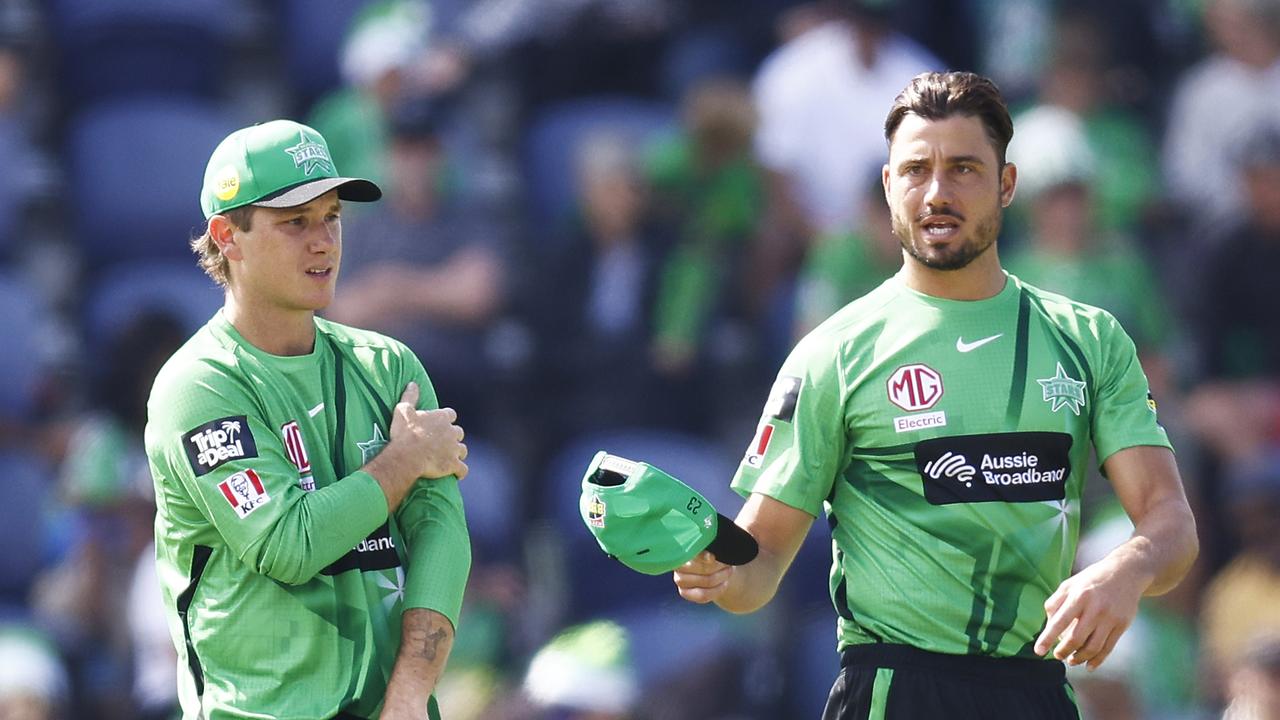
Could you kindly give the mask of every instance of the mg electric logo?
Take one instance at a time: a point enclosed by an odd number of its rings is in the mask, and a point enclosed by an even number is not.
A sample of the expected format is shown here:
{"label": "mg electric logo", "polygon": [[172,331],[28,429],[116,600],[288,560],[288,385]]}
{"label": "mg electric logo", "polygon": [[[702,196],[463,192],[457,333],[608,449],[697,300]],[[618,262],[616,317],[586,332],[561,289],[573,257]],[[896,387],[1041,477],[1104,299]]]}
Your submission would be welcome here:
{"label": "mg electric logo", "polygon": [[887,382],[888,396],[893,404],[909,412],[921,411],[933,407],[943,395],[943,385],[941,376],[938,372],[923,364],[912,364],[896,369]]}

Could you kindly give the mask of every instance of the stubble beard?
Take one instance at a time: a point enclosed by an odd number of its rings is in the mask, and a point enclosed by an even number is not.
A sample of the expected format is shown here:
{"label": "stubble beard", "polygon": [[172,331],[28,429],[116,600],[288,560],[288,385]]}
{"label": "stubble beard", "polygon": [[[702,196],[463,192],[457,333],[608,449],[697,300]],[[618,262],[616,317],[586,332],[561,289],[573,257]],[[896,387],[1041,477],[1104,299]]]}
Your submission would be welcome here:
{"label": "stubble beard", "polygon": [[[896,209],[892,214],[893,231],[905,252],[921,264],[934,270],[947,271],[956,271],[966,267],[993,246],[999,234],[1002,223],[1002,211],[998,208],[979,221],[968,236],[944,248],[929,247],[921,240],[917,240],[911,233],[912,225],[903,219]],[[946,213],[934,213],[938,215],[955,217]]]}

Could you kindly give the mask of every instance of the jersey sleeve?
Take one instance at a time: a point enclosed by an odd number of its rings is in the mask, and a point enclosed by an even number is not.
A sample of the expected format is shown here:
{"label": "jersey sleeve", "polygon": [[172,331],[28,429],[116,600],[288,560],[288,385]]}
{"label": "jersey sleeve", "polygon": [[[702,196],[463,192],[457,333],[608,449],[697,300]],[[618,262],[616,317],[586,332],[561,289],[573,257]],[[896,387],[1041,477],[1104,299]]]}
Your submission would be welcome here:
{"label": "jersey sleeve", "polygon": [[[440,613],[449,619],[456,628],[471,564],[471,546],[458,479],[452,475],[444,478],[419,480],[396,512],[396,518],[407,547],[408,566],[404,594],[405,608],[427,608]],[[403,382],[416,381],[421,389],[419,409],[426,410],[439,408],[433,386],[421,364],[411,352],[404,350],[406,375]]]}
{"label": "jersey sleeve", "polygon": [[279,430],[266,424],[266,413],[238,381],[210,370],[209,377],[190,377],[158,387],[150,399],[146,446],[157,482],[170,483],[181,490],[231,551],[255,571],[286,584],[303,584],[340,557],[387,519],[386,499],[373,477],[359,471],[330,486],[308,493],[297,486],[297,471],[287,458]]}
{"label": "jersey sleeve", "polygon": [[1118,451],[1133,446],[1160,446],[1173,448],[1164,429],[1157,421],[1156,403],[1151,395],[1147,379],[1139,362],[1135,344],[1111,315],[1104,313],[1099,320],[1099,336],[1102,358],[1091,429],[1099,464]]}
{"label": "jersey sleeve", "polygon": [[755,435],[739,467],[732,484],[733,489],[744,496],[757,492],[817,517],[823,512],[823,502],[829,494],[846,446],[843,418],[844,390],[835,355],[835,342],[811,334],[799,344],[783,365],[772,388]]}

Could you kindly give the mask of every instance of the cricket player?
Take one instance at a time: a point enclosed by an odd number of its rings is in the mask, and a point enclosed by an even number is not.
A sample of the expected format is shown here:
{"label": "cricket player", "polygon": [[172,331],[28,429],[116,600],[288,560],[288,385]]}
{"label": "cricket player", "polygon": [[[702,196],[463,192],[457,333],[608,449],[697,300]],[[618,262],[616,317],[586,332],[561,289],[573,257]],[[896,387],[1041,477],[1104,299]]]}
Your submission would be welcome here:
{"label": "cricket player", "polygon": [[[898,274],[842,309],[800,341],[781,369],[758,429],[732,484],[747,500],[737,520],[760,544],[755,561],[728,567],[704,552],[673,573],[683,598],[750,613],[770,601],[816,515],[825,514],[834,536],[830,594],[837,611],[841,667],[823,715],[826,720],[941,718],[1079,718],[1063,664],[1100,666],[1135,616],[1141,596],[1167,592],[1185,575],[1198,550],[1194,523],[1170,446],[1130,339],[1109,313],[1033,287],[1002,271],[996,245],[1003,209],[1013,201],[1018,170],[1004,158],[1014,127],[995,84],[973,73],[925,73],[914,78],[898,96],[884,124],[890,154],[881,176],[904,261]],[[1080,499],[1092,449],[1135,527],[1131,537],[1100,561],[1070,576],[1079,532]]]}
{"label": "cricket player", "polygon": [[213,150],[200,198],[208,230],[191,244],[208,274],[225,288],[225,305],[162,367],[150,395],[145,442],[156,491],[157,568],[180,665],[179,694],[184,719],[265,718],[439,718],[432,694],[450,650],[472,556],[457,481],[466,475],[464,435],[451,409],[439,409],[430,380],[416,357],[394,339],[325,321],[315,314],[331,302],[342,256],[342,201],[375,201],[382,191],[370,181],[339,176],[323,137],[311,128],[284,119],[236,131]]}

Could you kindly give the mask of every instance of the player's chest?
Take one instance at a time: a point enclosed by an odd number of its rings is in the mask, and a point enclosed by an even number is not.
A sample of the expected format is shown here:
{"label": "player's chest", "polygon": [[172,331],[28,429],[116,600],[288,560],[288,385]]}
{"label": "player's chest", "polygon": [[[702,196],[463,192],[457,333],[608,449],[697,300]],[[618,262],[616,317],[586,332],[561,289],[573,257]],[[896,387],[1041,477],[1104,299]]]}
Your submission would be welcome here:
{"label": "player's chest", "polygon": [[379,412],[386,402],[373,388],[344,377],[337,377],[331,371],[318,373],[312,382],[297,382],[296,378],[275,384],[261,394],[267,417],[274,427],[286,458],[297,473],[299,488],[309,491],[326,486],[351,473],[371,460],[387,444],[390,410]]}
{"label": "player's chest", "polygon": [[1083,353],[1036,328],[1006,330],[995,326],[988,331],[967,332],[936,330],[925,337],[877,349],[877,355],[852,385],[847,420],[851,434],[861,437],[878,436],[891,445],[937,436],[1024,431],[1075,433],[1087,428],[1092,407],[1093,379]]}

